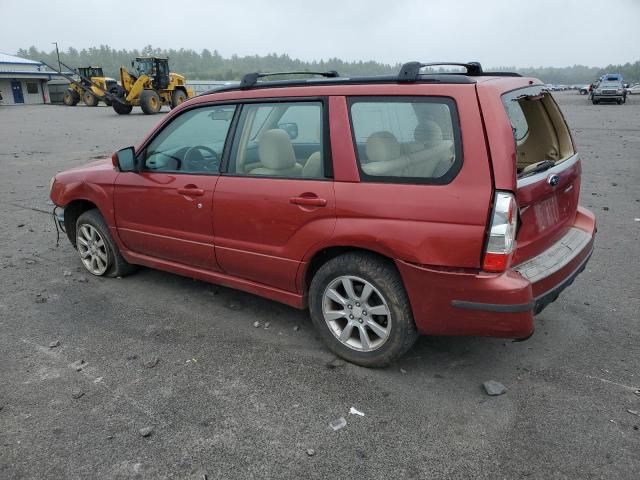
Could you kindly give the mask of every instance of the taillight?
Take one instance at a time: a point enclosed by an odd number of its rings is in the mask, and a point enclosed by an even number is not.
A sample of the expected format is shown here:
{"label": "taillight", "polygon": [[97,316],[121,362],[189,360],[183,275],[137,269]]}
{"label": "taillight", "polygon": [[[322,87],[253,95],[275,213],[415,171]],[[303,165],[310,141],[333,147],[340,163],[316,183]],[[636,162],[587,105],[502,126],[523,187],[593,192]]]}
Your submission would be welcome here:
{"label": "taillight", "polygon": [[509,266],[514,249],[515,251],[517,219],[517,204],[514,194],[507,192],[496,192],[495,197],[494,207],[492,215],[488,240],[483,261],[483,270],[494,272],[501,272],[507,269]]}

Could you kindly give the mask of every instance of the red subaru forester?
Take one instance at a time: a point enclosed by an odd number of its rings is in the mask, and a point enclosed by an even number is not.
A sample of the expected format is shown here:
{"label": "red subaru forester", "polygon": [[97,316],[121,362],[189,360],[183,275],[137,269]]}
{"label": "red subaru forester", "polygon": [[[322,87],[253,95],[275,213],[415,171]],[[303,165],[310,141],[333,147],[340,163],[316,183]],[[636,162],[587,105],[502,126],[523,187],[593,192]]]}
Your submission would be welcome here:
{"label": "red subaru forester", "polygon": [[300,308],[307,308],[320,335],[332,351],[351,362],[367,366],[383,366],[407,351],[419,335],[474,335],[526,338],[534,331],[534,316],[557,297],[584,268],[592,252],[596,228],[593,214],[578,205],[582,167],[570,133],[556,102],[540,81],[505,72],[484,72],[478,63],[458,64],[465,72],[443,74],[421,70],[435,64],[406,63],[397,76],[347,78],[328,71],[307,79],[268,80],[268,74],[248,74],[241,83],[191,99],[169,113],[137,147],[124,148],[107,159],[58,174],[52,179],[51,198],[58,207],[56,216],[89,272],[99,276],[122,276],[143,265],[243,290]]}

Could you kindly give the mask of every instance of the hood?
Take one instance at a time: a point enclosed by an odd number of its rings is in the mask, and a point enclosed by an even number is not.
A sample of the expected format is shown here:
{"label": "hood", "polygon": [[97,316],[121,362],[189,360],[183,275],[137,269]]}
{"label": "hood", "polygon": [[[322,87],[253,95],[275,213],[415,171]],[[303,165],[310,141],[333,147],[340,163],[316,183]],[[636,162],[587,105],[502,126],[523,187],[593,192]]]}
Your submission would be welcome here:
{"label": "hood", "polygon": [[113,170],[113,166],[112,161],[110,156],[108,157],[100,158],[88,163],[68,170],[73,172],[82,171],[108,170]]}

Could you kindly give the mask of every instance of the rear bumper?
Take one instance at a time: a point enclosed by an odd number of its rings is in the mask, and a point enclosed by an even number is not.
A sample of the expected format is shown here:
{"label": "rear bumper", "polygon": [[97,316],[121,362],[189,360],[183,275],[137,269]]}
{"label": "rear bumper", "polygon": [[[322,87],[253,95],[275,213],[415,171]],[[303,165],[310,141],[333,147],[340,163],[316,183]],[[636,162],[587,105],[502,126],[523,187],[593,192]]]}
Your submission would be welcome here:
{"label": "rear bumper", "polygon": [[560,241],[536,257],[500,274],[449,271],[425,267],[398,261],[398,266],[408,293],[417,327],[420,333],[432,335],[470,335],[512,338],[526,338],[534,332],[534,315],[558,298],[560,292],[569,286],[584,269],[592,253],[596,228],[593,214],[579,207],[574,225]]}

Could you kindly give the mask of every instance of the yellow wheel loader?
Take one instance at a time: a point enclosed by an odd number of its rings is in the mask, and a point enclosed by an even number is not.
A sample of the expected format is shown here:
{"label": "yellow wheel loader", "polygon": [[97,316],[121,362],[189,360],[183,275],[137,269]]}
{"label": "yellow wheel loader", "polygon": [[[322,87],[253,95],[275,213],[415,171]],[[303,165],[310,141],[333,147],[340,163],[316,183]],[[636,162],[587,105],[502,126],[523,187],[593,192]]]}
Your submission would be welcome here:
{"label": "yellow wheel loader", "polygon": [[106,95],[110,88],[117,84],[116,80],[108,77],[104,76],[102,67],[78,67],[75,71],[80,80],[78,81],[70,81],[70,86],[66,91],[63,98],[64,104],[68,106],[74,106],[81,100],[88,106],[97,106],[100,100],[110,106],[111,102]]}
{"label": "yellow wheel loader", "polygon": [[82,99],[89,106],[97,106],[99,101],[102,101],[109,106],[115,98],[108,93],[109,89],[118,84],[114,79],[104,76],[103,71],[101,67],[82,67],[75,69],[61,62],[59,64],[69,70],[65,72],[56,69],[43,61],[41,63],[69,81],[70,86],[64,94],[63,101],[67,106],[75,106]]}
{"label": "yellow wheel loader", "polygon": [[132,73],[124,67],[120,67],[120,85],[114,85],[109,90],[110,96],[115,96],[120,101],[112,100],[112,108],[119,114],[129,114],[134,106],[140,106],[145,115],[158,113],[164,104],[174,108],[189,98],[194,97],[194,90],[186,86],[186,80],[184,76],[179,74],[170,72],[167,58],[149,57],[139,57],[131,62]]}

